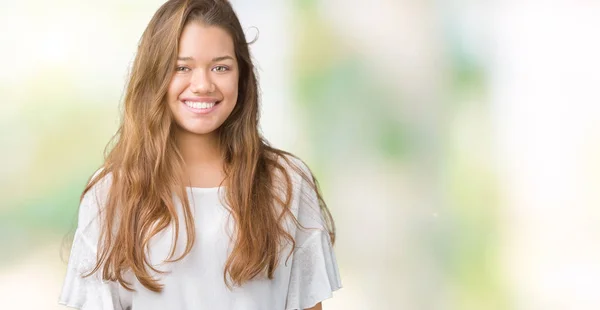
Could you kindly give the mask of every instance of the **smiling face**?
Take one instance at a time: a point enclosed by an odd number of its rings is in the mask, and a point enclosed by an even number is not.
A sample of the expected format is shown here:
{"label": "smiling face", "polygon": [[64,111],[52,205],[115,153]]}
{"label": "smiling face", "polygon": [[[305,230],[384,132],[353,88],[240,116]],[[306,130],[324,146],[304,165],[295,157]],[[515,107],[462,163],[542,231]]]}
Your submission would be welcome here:
{"label": "smiling face", "polygon": [[168,104],[178,128],[180,131],[200,135],[216,135],[218,129],[230,115],[236,104],[238,96],[238,84],[239,72],[232,38],[224,29],[214,26],[207,26],[198,22],[191,22],[184,27],[180,39],[176,69],[171,80],[167,94]]}

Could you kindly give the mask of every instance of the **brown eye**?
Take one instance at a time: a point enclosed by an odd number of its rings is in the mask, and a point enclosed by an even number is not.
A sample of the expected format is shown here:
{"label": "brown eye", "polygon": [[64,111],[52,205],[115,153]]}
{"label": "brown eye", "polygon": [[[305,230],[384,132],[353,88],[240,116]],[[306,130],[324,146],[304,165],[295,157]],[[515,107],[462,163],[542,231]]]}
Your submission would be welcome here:
{"label": "brown eye", "polygon": [[190,70],[189,68],[182,66],[177,66],[176,69],[177,72],[186,72]]}
{"label": "brown eye", "polygon": [[229,70],[229,68],[225,66],[217,66],[212,69],[212,70],[216,72],[224,72]]}

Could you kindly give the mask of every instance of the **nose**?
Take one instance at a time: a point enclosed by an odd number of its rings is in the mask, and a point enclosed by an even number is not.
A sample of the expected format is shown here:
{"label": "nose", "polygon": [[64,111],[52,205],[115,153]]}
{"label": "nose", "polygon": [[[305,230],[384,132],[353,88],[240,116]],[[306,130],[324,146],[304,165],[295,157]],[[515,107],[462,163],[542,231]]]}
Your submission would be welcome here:
{"label": "nose", "polygon": [[196,70],[198,71],[194,72],[190,81],[190,89],[193,93],[200,94],[215,92],[214,91],[215,86],[211,79],[209,74],[200,70]]}

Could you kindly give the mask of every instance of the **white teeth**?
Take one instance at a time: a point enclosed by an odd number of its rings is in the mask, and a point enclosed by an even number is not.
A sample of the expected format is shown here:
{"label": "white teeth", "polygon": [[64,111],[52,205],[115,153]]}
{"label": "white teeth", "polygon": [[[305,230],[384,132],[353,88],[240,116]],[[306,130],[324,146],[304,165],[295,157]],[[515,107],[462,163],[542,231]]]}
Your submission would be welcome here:
{"label": "white teeth", "polygon": [[215,102],[201,102],[185,101],[184,103],[188,106],[197,109],[207,109],[212,108],[215,104]]}

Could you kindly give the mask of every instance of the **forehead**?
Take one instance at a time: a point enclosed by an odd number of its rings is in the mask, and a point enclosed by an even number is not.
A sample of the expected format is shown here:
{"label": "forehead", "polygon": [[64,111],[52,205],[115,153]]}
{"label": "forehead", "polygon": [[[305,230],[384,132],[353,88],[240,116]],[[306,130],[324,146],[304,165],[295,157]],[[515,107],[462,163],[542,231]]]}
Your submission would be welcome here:
{"label": "forehead", "polygon": [[235,54],[233,40],[227,31],[220,27],[214,26],[207,26],[198,22],[191,22],[186,25],[183,30],[180,38],[179,47],[179,57],[191,57],[198,61],[209,61],[213,58],[228,55],[235,58]]}

